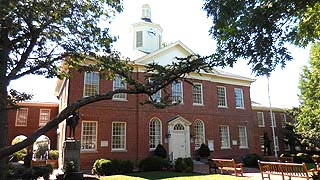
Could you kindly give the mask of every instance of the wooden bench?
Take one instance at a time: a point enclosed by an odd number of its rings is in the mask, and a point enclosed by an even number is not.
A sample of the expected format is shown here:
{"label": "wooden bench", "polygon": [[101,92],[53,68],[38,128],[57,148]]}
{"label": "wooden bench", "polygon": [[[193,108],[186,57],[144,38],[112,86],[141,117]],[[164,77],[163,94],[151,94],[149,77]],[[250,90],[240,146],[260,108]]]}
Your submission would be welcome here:
{"label": "wooden bench", "polygon": [[234,160],[235,159],[209,159],[208,161],[209,169],[209,173],[211,173],[211,170],[214,169],[216,173],[217,168],[218,169],[219,169],[221,173],[222,174],[224,170],[228,172],[231,171],[233,171],[237,177],[239,173],[242,177],[243,175],[243,165],[242,163],[236,164]]}
{"label": "wooden bench", "polygon": [[295,177],[304,178],[308,180],[311,179],[311,175],[315,175],[314,169],[308,170],[305,163],[300,164],[296,163],[286,163],[276,162],[272,162],[260,161],[259,159],[258,163],[262,178],[263,179],[267,178],[270,180],[270,175],[281,175],[283,180],[285,180],[285,176],[288,176],[290,180],[292,178],[290,177]]}

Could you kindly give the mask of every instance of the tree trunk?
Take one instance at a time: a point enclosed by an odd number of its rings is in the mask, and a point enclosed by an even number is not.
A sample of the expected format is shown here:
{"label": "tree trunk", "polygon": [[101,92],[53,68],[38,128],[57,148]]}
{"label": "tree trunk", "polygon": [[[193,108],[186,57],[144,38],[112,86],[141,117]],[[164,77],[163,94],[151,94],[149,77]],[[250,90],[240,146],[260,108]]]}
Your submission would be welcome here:
{"label": "tree trunk", "polygon": [[[8,96],[7,87],[9,83],[6,77],[6,71],[8,55],[8,51],[6,51],[4,47],[1,51],[1,46],[0,48],[0,149],[1,149],[7,146],[8,136],[8,119],[7,100]],[[5,180],[6,178],[6,162],[7,158],[0,158],[0,178],[1,180]]]}

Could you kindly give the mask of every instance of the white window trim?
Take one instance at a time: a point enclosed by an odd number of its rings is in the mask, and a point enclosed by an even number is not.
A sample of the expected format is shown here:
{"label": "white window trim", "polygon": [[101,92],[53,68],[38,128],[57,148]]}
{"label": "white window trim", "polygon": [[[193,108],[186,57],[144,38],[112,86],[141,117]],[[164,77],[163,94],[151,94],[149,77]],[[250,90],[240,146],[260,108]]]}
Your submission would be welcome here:
{"label": "white window trim", "polygon": [[[272,116],[272,120],[270,116],[270,127],[277,127],[276,124],[277,124],[275,116],[275,114],[273,111]],[[272,114],[270,113],[269,113],[270,115]],[[272,121],[273,121],[273,122],[272,123]]]}
{"label": "white window trim", "polygon": [[[286,115],[285,113],[280,113],[281,120],[281,124],[282,128],[286,128],[286,122],[287,124]],[[283,118],[283,119],[282,120],[282,118]]]}
{"label": "white window trim", "polygon": [[[239,149],[248,149],[249,148],[248,143],[248,139],[247,130],[246,126],[239,126]],[[245,135],[244,138],[245,136],[246,146],[241,146],[241,145],[240,141],[241,142],[240,138],[241,140],[240,135],[240,129],[243,128],[244,130]]]}
{"label": "white window trim", "polygon": [[[234,92],[235,96],[234,95],[235,99],[235,103],[236,109],[244,109],[244,98],[243,89],[241,88],[234,88]],[[241,94],[241,100],[242,98],[241,107],[237,107],[236,91],[236,90],[240,90]]]}
{"label": "white window trim", "polygon": [[[176,85],[178,83],[180,83],[181,89],[181,96],[180,101],[181,99],[180,104],[183,104],[184,100],[183,90],[184,92],[183,87],[183,82],[181,81],[177,81]],[[173,95],[173,84],[172,82],[172,86],[171,89]],[[176,101],[172,101],[172,103],[178,103]]]}
{"label": "white window trim", "polygon": [[[88,97],[88,96],[84,94],[86,94],[85,87],[85,83],[87,74],[90,73],[98,74],[98,76],[99,78],[99,73],[97,72],[86,72],[84,73],[83,88],[83,97]],[[97,89],[97,94],[99,94],[100,83],[99,79],[98,77]]]}
{"label": "white window trim", "polygon": [[[258,128],[259,127],[265,127],[264,113],[262,112],[257,112]],[[262,120],[262,125],[259,124],[259,121],[258,116],[259,118],[258,114],[261,114]]]}
{"label": "white window trim", "polygon": [[[17,110],[16,113],[16,117],[15,126],[20,127],[27,127],[28,125],[28,108],[21,108]],[[19,125],[18,122],[19,115],[19,111],[23,109],[24,110],[26,110],[26,120],[24,125]]]}
{"label": "white window trim", "polygon": [[[222,147],[222,142],[220,142],[221,144],[221,149],[231,149],[230,134],[229,126],[227,125],[220,125],[219,128],[224,127],[228,128],[227,129],[227,133],[228,137],[227,135],[228,139],[227,138],[228,142],[228,146],[224,147],[223,145]],[[221,135],[220,133],[220,139],[221,137],[222,133]]]}
{"label": "white window trim", "polygon": [[[227,108],[228,107],[227,98],[227,94],[226,87],[222,86],[217,86],[217,97],[218,103],[217,103],[219,108]],[[224,102],[225,100],[225,106],[219,105],[219,99],[218,92],[218,88],[223,88],[224,90],[224,100],[225,98]]]}
{"label": "white window trim", "polygon": [[[162,144],[162,123],[160,119],[156,117],[154,117],[150,119],[149,124],[149,141],[150,139],[150,125],[152,120],[158,120],[160,123],[160,140],[159,144]],[[154,148],[150,148],[150,141],[149,143],[149,150],[152,151],[156,149],[157,145],[156,144]]]}
{"label": "white window trim", "polygon": [[[92,152],[97,151],[98,141],[97,143],[98,131],[98,121],[94,121],[82,120],[81,125],[81,140],[82,142],[83,134],[83,125],[85,122],[94,123],[96,124],[95,131],[96,132],[95,137],[95,149],[82,149],[81,147],[81,152]],[[82,144],[81,145],[82,147]]]}
{"label": "white window trim", "polygon": [[44,122],[45,121],[41,120],[42,115],[41,117],[41,111],[43,110],[47,110],[50,112],[48,114],[49,118],[48,116],[48,121],[46,121],[46,124],[49,120],[50,122],[51,110],[52,109],[41,108],[39,114],[39,126],[45,126],[40,124],[42,123],[40,122]]}
{"label": "white window trim", "polygon": [[[114,152],[125,152],[126,150],[126,143],[127,139],[126,134],[127,136],[126,131],[127,127],[127,123],[122,121],[113,121],[112,124],[111,139],[111,151]],[[124,140],[124,148],[113,148],[113,124],[116,124],[114,123],[119,123],[124,124],[124,135],[123,135],[125,139]]]}
{"label": "white window trim", "polygon": [[[201,89],[201,103],[197,103],[193,102],[193,105],[200,105],[200,106],[204,105],[203,98],[203,87],[202,83],[193,83],[193,85],[200,85]],[[192,101],[193,99],[193,86],[192,88]]]}
{"label": "white window trim", "polygon": [[[124,94],[124,98],[119,98],[114,96],[121,94],[123,93],[120,93],[118,94],[113,95],[112,100],[119,101],[127,101],[127,94],[125,93],[122,94]],[[113,91],[116,90],[115,87],[115,80],[116,78],[120,78],[120,80],[121,82],[119,83],[122,83],[121,78],[119,75],[115,75],[117,76],[113,79],[112,84],[113,82]],[[123,82],[124,86],[124,89],[127,89],[127,83]]]}
{"label": "white window trim", "polygon": [[[203,142],[201,143],[205,143],[206,142],[205,138],[206,140],[205,135],[205,125],[203,121],[199,119],[197,119],[194,123],[194,125],[197,125],[195,124],[199,122],[203,125],[202,126],[203,131],[201,136],[203,136]],[[196,143],[195,145],[195,149],[199,149],[201,145],[200,143],[199,146],[196,146]],[[194,126],[194,135],[198,134],[196,132],[196,131],[195,127],[197,126]]]}

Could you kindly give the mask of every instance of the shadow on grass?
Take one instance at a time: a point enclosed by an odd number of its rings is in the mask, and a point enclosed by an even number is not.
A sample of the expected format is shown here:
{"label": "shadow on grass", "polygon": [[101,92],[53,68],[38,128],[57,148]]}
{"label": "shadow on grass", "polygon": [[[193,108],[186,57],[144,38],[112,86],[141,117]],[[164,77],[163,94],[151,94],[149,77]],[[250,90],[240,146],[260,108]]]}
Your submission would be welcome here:
{"label": "shadow on grass", "polygon": [[201,176],[205,176],[205,174],[195,173],[181,173],[169,171],[152,171],[150,172],[139,172],[135,173],[127,174],[127,176],[135,177],[139,177],[147,179],[162,179],[178,177],[184,177]]}

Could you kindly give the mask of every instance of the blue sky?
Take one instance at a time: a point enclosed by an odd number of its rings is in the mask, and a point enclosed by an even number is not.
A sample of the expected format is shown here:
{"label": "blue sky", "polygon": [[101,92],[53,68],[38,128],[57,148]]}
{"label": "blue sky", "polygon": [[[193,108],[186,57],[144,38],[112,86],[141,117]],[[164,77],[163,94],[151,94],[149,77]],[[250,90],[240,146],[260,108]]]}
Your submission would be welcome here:
{"label": "blue sky", "polygon": [[[206,13],[200,9],[204,1],[166,0],[124,0],[124,11],[113,19],[111,24],[106,23],[105,26],[110,28],[110,32],[114,35],[119,37],[118,42],[114,43],[114,48],[119,51],[125,56],[129,56],[132,49],[132,34],[130,31],[131,24],[139,21],[141,14],[141,8],[144,3],[148,3],[151,7],[151,18],[154,23],[160,24],[163,29],[163,42],[170,43],[180,40],[193,51],[202,55],[208,55],[215,50],[215,41],[210,38],[208,31],[211,25],[211,21],[206,17]],[[298,81],[302,66],[307,64],[309,57],[309,50],[299,48],[292,46],[288,46],[294,58],[290,63],[289,61],[284,69],[278,68],[271,74],[270,81],[270,91],[271,101],[273,106],[283,106],[290,107],[299,105],[298,96],[299,92],[298,87]],[[10,87],[20,90],[35,94],[34,101],[56,101],[54,94],[56,79],[46,79],[42,77],[30,76],[11,83]],[[267,81],[267,77],[254,77],[251,73],[250,67],[243,61],[239,61],[233,68],[226,68],[223,70],[236,74],[253,78],[257,80],[251,85],[251,100],[268,105]]]}

